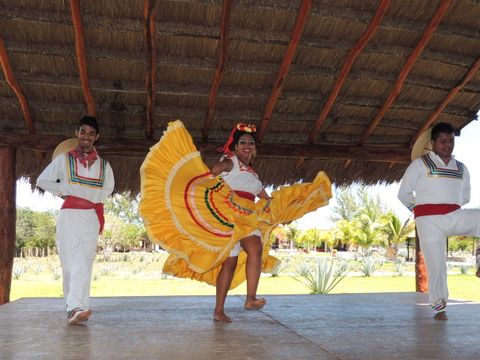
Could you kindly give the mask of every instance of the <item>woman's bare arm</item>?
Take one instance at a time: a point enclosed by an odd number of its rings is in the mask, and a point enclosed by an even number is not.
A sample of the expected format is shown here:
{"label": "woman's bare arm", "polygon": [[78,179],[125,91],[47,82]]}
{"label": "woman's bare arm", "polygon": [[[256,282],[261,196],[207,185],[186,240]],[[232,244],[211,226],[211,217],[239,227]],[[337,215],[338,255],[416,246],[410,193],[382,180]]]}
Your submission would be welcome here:
{"label": "woman's bare arm", "polygon": [[223,172],[230,172],[233,168],[233,164],[232,160],[228,159],[224,159],[214,164],[211,170],[212,174],[216,176]]}

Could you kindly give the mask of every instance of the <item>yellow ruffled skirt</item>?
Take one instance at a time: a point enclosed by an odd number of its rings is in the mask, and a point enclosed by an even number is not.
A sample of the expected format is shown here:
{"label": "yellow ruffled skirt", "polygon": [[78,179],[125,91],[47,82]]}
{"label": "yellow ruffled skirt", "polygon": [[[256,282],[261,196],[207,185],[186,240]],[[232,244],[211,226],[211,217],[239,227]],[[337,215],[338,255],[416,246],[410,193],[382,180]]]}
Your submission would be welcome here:
{"label": "yellow ruffled skirt", "polygon": [[[331,196],[331,184],[325,173],[319,172],[313,182],[286,186],[272,193],[272,200],[262,199],[255,203],[236,195],[228,186],[220,176],[214,177],[204,163],[194,145],[191,137],[181,121],[170,122],[159,142],[151,148],[141,167],[141,195],[139,211],[150,239],[170,253],[163,270],[166,274],[203,281],[214,286],[222,264],[236,243],[256,230],[260,230],[264,250],[262,258],[262,272],[270,272],[279,264],[279,260],[269,255],[270,239],[270,232],[280,224],[290,222],[327,204]],[[241,251],[231,287],[236,287],[245,280],[246,253]]]}

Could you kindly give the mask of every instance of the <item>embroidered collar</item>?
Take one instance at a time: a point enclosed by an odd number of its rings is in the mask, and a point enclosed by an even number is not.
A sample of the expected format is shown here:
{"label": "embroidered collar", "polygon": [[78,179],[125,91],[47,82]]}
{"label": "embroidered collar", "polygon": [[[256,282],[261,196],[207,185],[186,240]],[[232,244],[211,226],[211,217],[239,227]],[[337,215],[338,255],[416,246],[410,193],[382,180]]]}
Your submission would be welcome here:
{"label": "embroidered collar", "polygon": [[85,168],[87,167],[89,162],[92,163],[98,158],[98,154],[95,148],[93,148],[91,152],[87,153],[83,152],[81,148],[77,147],[69,152],[69,154],[70,154],[80,161],[80,162]]}

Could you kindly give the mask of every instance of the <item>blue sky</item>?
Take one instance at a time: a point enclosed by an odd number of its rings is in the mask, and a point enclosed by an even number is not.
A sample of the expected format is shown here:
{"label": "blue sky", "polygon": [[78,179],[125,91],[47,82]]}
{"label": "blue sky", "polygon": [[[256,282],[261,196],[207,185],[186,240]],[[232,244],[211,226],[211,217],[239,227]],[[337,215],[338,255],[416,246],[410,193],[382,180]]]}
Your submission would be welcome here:
{"label": "blue sky", "polygon": [[[473,208],[480,207],[480,166],[477,153],[480,149],[480,121],[474,121],[462,130],[461,136],[456,138],[456,141],[454,153],[457,159],[463,162],[467,167],[470,173],[472,190],[470,203],[465,206],[467,208]],[[28,207],[35,211],[55,210],[60,208],[62,200],[54,197],[47,193],[43,196],[36,192],[31,192],[29,184],[24,181],[19,181],[17,184],[17,207]],[[409,215],[409,211],[397,200],[397,195],[399,184],[395,183],[388,186],[380,185],[369,187],[369,191],[374,195],[379,194],[386,205],[394,211],[403,221],[407,219]],[[332,199],[329,206],[320,209],[315,212],[308,214],[298,221],[299,228],[311,228],[316,227],[322,229],[328,229],[333,225],[327,220],[331,212],[331,207],[336,204],[335,199]]]}

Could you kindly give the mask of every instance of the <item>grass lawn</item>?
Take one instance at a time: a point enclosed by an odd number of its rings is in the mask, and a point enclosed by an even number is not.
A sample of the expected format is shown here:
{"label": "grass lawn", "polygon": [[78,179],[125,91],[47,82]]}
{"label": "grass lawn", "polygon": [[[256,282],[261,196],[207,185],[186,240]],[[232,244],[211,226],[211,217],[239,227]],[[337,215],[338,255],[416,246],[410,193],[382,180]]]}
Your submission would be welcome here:
{"label": "grass lawn", "polygon": [[[96,297],[137,296],[166,296],[215,295],[215,288],[206,284],[191,280],[170,278],[162,275],[163,264],[166,258],[166,253],[128,253],[113,255],[107,260],[98,255],[94,265],[91,289],[91,296]],[[57,255],[44,258],[15,258],[11,294],[11,300],[27,297],[62,297],[61,269]],[[415,292],[414,264],[405,265],[404,276],[395,276],[395,263],[385,263],[370,277],[359,276],[358,262],[350,261],[352,272],[338,284],[331,293]],[[311,290],[291,276],[298,264],[307,262],[313,258],[303,254],[283,258],[286,266],[278,277],[262,276],[257,293],[266,295],[281,294],[309,294]],[[458,269],[452,268],[448,279],[451,299],[467,300],[480,302],[480,280],[474,275],[472,267],[467,275],[460,275]],[[229,293],[231,294],[246,294],[246,284],[244,283]]]}
{"label": "grass lawn", "polygon": [[[92,281],[91,295],[95,297],[108,296],[170,296],[193,295],[215,295],[215,288],[206,284],[191,280],[181,279],[170,279],[135,277],[124,279],[112,276],[106,276]],[[348,276],[339,283],[332,293],[364,293],[387,292],[415,292],[415,279],[411,276],[396,277],[392,276],[374,276],[370,277]],[[31,276],[26,276],[21,279],[12,281],[11,300],[26,297],[62,297],[61,280],[53,280]],[[480,280],[470,273],[469,275],[448,275],[450,299],[467,300],[480,302]],[[309,288],[287,275],[276,277],[261,277],[258,294],[272,295],[277,294],[309,294]],[[246,294],[245,283],[230,292],[230,294]]]}

